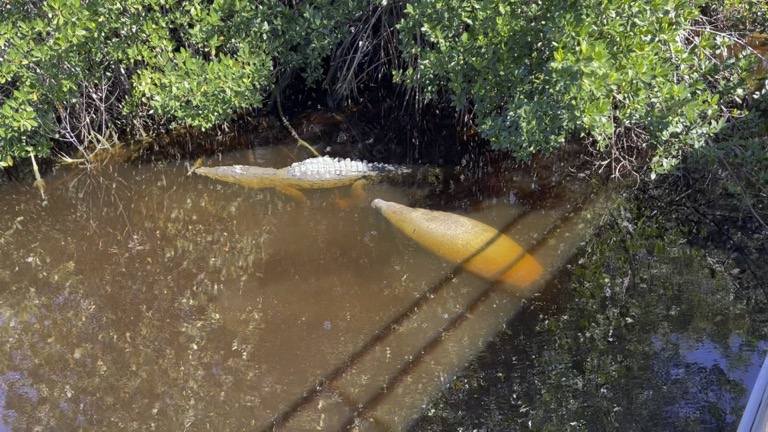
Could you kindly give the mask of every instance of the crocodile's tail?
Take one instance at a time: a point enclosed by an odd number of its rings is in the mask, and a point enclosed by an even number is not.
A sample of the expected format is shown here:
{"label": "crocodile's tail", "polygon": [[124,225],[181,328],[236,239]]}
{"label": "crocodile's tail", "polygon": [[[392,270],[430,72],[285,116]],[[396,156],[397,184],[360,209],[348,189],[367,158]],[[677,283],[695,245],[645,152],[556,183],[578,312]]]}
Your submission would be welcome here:
{"label": "crocodile's tail", "polygon": [[528,294],[534,283],[543,274],[543,269],[539,262],[512,239],[490,226],[466,217],[450,213],[409,207],[399,204],[376,199],[370,204],[376,208],[394,225],[407,236],[432,252],[452,263],[459,264],[472,272],[492,281],[497,281],[515,288],[522,295]]}

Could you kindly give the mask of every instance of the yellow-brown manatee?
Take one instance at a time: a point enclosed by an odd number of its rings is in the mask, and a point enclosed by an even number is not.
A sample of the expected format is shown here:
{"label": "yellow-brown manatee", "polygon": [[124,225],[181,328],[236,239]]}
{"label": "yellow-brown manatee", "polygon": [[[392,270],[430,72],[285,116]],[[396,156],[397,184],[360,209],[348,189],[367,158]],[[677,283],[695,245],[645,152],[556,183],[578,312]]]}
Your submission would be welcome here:
{"label": "yellow-brown manatee", "polygon": [[433,253],[454,264],[460,264],[468,270],[490,281],[497,281],[512,287],[521,294],[527,294],[532,285],[543,273],[543,269],[539,262],[512,239],[492,227],[467,217],[445,212],[415,208],[375,198],[371,205],[378,210],[394,225],[406,235]]}

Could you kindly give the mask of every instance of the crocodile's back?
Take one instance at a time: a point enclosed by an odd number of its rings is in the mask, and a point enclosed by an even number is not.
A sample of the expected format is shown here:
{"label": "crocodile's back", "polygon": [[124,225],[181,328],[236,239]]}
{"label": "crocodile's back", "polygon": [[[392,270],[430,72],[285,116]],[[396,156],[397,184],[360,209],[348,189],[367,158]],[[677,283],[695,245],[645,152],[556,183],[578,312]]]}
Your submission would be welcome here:
{"label": "crocodile's back", "polygon": [[281,169],[236,165],[232,166],[204,167],[199,168],[194,172],[219,180],[226,181],[257,189],[266,188],[321,189],[349,185],[364,177],[371,177],[386,173],[396,174],[410,172],[410,168],[380,163],[373,163],[355,160],[325,157],[306,159]]}
{"label": "crocodile's back", "polygon": [[409,168],[400,166],[381,163],[373,163],[364,161],[347,159],[335,158],[326,156],[309,159],[295,163],[285,169],[286,175],[296,179],[307,180],[308,182],[317,181],[322,184],[326,180],[331,181],[336,180],[340,181],[349,180],[353,181],[359,178],[367,176],[375,176],[384,173],[401,173],[410,172]]}

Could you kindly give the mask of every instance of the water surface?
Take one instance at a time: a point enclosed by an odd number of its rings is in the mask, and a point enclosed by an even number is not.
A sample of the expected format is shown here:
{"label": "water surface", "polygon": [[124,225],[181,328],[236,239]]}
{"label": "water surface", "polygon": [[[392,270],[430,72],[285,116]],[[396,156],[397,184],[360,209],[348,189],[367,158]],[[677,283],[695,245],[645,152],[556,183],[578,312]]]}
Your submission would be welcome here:
{"label": "water surface", "polygon": [[[302,397],[349,364],[374,339],[424,304],[422,299],[435,295],[434,285],[454,270],[395,231],[368,203],[341,206],[336,203],[349,196],[348,188],[308,192],[308,206],[272,190],[251,190],[187,173],[188,163],[170,163],[111,166],[90,170],[62,168],[47,178],[48,200],[44,205],[38,190],[29,185],[8,185],[0,206],[0,229],[3,258],[0,264],[0,330],[4,338],[1,382],[2,424],[7,428],[142,430],[237,430],[267,428],[300,406]],[[433,307],[435,320],[459,315],[489,284],[468,273],[451,276],[445,302]],[[295,161],[282,147],[260,147],[208,160],[206,164],[238,163],[280,167]],[[546,217],[524,217],[519,240],[533,245],[578,200],[576,196],[552,202]],[[501,227],[528,211],[507,192],[509,199],[490,202],[472,217]],[[408,204],[414,191],[387,185],[373,185],[369,195]],[[366,388],[369,377],[363,373],[347,384],[350,397],[376,398]],[[408,338],[422,339],[424,331],[404,332],[392,350],[409,345]],[[471,339],[461,351],[474,352],[481,347]],[[512,302],[514,297],[506,294],[497,301]],[[419,355],[402,350],[402,357]]]}

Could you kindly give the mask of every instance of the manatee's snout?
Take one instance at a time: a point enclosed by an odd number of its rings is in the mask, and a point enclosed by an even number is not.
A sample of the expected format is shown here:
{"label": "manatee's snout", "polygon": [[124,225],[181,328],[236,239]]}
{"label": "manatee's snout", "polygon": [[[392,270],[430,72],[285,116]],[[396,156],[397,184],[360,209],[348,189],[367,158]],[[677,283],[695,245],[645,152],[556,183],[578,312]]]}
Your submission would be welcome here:
{"label": "manatee's snout", "polygon": [[407,212],[410,208],[398,203],[387,201],[377,198],[371,202],[371,206],[376,209],[382,214],[386,217],[389,218],[396,214]]}
{"label": "manatee's snout", "polygon": [[371,202],[371,206],[374,208],[379,209],[383,208],[382,207],[385,203],[386,202],[381,199],[377,198]]}

